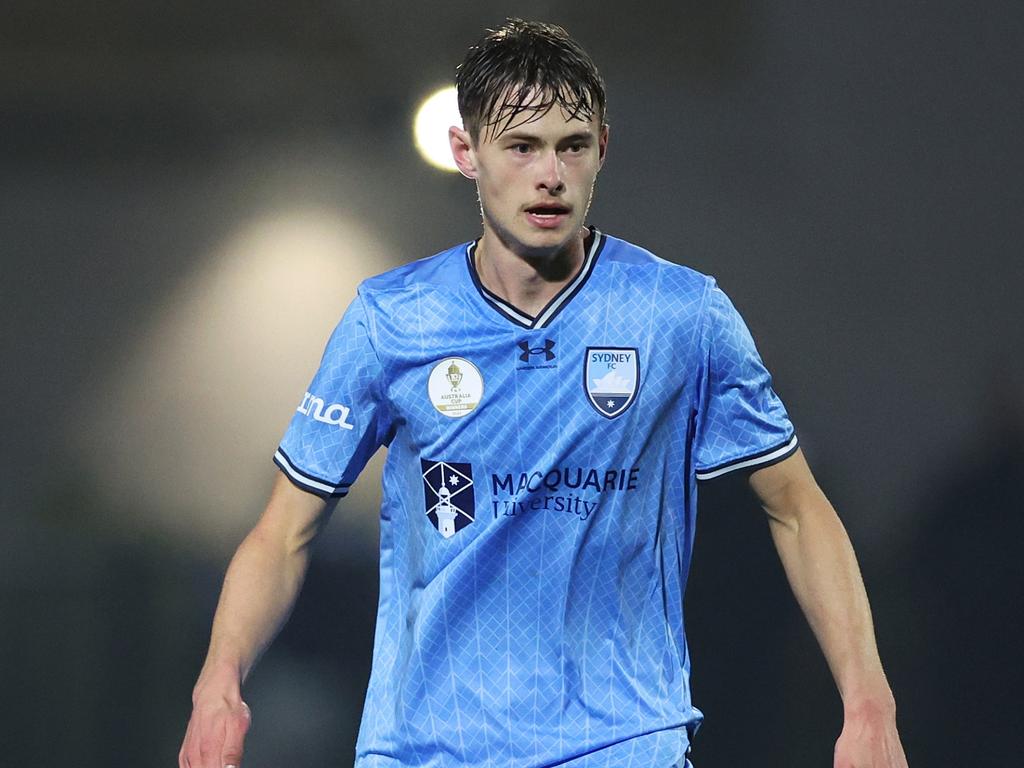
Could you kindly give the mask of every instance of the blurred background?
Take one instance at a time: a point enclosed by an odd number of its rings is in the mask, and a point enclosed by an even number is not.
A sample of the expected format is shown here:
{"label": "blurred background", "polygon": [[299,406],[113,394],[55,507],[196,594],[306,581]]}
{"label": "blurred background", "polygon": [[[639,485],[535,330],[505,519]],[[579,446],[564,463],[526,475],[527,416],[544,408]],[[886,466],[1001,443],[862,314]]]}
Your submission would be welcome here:
{"label": "blurred background", "polygon": [[[1020,3],[656,2],[638,5],[539,1],[432,4],[330,2],[14,3],[0,24],[0,396],[3,533],[0,537],[0,675],[4,764],[43,766],[174,766],[223,573],[232,551],[258,516],[275,474],[270,457],[318,362],[325,339],[362,278],[477,236],[480,222],[471,183],[424,164],[411,141],[415,106],[434,89],[449,84],[467,46],[509,14],[560,22],[593,54],[609,86],[611,144],[590,220],[604,230],[717,277],[745,316],[793,418],[812,467],[846,523],[861,560],[911,766],[1008,766],[1019,760],[1024,517],[1019,495],[1024,474],[1024,222],[1024,6]],[[695,700],[707,714],[692,755],[699,768],[828,766],[843,714],[826,667],[785,584],[760,510],[738,482],[725,480],[704,487],[687,608]],[[292,619],[250,679],[246,693],[255,714],[245,767],[350,766],[369,666],[377,592],[377,460],[333,516]]]}

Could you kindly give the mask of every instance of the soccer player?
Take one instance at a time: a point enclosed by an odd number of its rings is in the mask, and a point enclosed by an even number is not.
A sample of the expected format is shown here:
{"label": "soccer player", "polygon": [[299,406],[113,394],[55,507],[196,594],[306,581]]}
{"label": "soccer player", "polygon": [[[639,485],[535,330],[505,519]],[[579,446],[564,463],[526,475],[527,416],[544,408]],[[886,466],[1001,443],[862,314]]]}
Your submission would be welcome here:
{"label": "soccer player", "polygon": [[762,502],[789,581],[824,651],[844,703],[844,726],[835,748],[835,768],[905,768],[892,695],[877,654],[868,603],[848,536],[801,456],[794,430],[740,316],[714,280],[584,224],[608,143],[603,82],[589,56],[557,26],[511,20],[470,49],[456,76],[464,126],[449,129],[457,167],[478,186],[483,236],[364,282],[329,341],[321,363],[274,457],[281,471],[265,512],[229,565],[179,762],[183,768],[239,766],[249,716],[240,685],[289,612],[306,571],[311,541],[325,522],[330,499],[344,495],[374,451],[387,445],[380,539],[380,595],[372,668],[356,750],[356,767],[683,766],[702,715],[691,701],[682,601],[693,545],[698,482],[742,470]]}

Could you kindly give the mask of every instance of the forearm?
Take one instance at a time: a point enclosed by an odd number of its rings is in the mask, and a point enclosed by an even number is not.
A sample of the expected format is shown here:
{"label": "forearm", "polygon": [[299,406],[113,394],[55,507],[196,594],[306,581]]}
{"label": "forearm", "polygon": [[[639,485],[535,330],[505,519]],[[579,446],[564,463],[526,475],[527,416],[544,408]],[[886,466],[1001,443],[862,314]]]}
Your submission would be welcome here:
{"label": "forearm", "polygon": [[308,566],[308,547],[291,547],[258,526],[244,540],[233,557],[226,574],[213,624],[209,649],[199,681],[216,671],[231,671],[241,684],[260,656],[276,635],[292,610]]}
{"label": "forearm", "polygon": [[844,703],[844,724],[834,755],[834,768],[908,768],[896,725],[895,702],[879,658],[868,599],[850,540],[833,508],[816,483],[799,449],[791,458],[752,473],[750,482],[769,517],[770,529],[790,585],[824,653]]}
{"label": "forearm", "polygon": [[865,697],[891,697],[878,654],[869,604],[855,555],[844,527],[827,499],[817,486],[802,489],[800,496],[790,500],[790,504],[799,506],[799,514],[776,515],[768,508],[771,533],[793,591],[824,653],[845,705],[854,706]]}
{"label": "forearm", "polygon": [[239,547],[229,565],[214,618],[208,655],[192,694],[193,709],[178,758],[180,768],[240,765],[244,739],[251,721],[251,712],[241,697],[241,685],[258,658],[275,636],[292,609],[308,567],[310,544],[326,521],[326,506],[319,498],[297,489],[282,474],[277,479],[266,509],[256,526]]}

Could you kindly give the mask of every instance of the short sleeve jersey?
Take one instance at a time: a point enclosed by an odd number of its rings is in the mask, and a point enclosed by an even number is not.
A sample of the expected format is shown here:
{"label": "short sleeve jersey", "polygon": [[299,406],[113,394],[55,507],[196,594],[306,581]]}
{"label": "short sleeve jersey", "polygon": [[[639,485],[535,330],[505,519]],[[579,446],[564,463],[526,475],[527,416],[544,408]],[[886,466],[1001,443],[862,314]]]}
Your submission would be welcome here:
{"label": "short sleeve jersey", "polygon": [[380,590],[372,668],[356,750],[358,768],[506,766],[669,766],[681,759],[702,717],[691,701],[682,602],[694,539],[698,481],[782,460],[796,449],[794,430],[742,319],[713,279],[592,229],[580,273],[535,317],[528,316],[484,288],[476,273],[471,242],[365,281],[328,343],[322,362],[274,457],[277,464],[298,487],[323,496],[343,496],[371,454],[386,444],[380,543]]}

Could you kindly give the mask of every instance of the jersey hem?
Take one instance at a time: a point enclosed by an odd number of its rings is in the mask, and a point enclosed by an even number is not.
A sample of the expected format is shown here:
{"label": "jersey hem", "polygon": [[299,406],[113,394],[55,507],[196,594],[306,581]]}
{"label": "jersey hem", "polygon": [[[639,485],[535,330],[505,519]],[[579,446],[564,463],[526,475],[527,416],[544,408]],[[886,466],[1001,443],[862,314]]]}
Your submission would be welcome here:
{"label": "jersey hem", "polygon": [[786,441],[754,454],[737,458],[705,470],[697,470],[695,474],[697,480],[702,481],[710,480],[736,470],[755,467],[762,468],[780,462],[794,453],[798,447],[798,439],[794,432]]}

